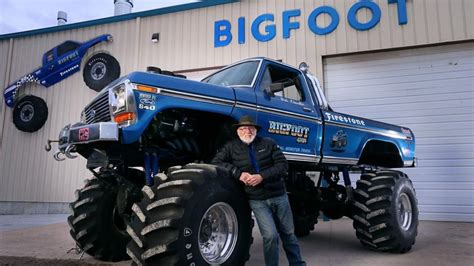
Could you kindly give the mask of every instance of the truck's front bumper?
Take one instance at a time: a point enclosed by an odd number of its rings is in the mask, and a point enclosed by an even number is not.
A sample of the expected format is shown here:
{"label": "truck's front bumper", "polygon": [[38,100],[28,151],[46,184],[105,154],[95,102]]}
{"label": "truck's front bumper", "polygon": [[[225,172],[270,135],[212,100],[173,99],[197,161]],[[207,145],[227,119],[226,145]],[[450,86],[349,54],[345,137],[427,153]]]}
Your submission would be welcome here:
{"label": "truck's front bumper", "polygon": [[113,122],[98,122],[100,123],[86,124],[82,124],[70,126],[69,125],[63,128],[60,133],[60,145],[65,144],[84,144],[93,142],[104,141],[119,141],[119,131],[117,123]]}
{"label": "truck's front bumper", "polygon": [[98,122],[100,123],[87,124],[77,123],[73,125],[68,125],[63,128],[60,132],[59,137],[59,141],[58,150],[53,157],[58,160],[61,153],[70,158],[75,158],[76,156],[72,154],[75,152],[75,145],[86,144],[95,142],[114,141],[119,141],[119,128],[117,123],[113,122]]}

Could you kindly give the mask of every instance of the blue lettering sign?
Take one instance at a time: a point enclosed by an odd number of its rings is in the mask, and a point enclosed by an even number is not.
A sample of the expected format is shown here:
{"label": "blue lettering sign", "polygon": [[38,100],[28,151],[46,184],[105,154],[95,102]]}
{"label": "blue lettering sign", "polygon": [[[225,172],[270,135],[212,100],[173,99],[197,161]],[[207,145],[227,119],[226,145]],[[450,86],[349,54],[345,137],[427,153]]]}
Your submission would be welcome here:
{"label": "blue lettering sign", "polygon": [[[380,7],[372,0],[360,0],[351,6],[347,14],[347,20],[349,25],[356,30],[363,31],[371,29],[379,23],[382,15]],[[339,24],[340,16],[335,8],[328,6],[321,6],[314,9],[310,14],[308,18],[307,25],[312,32],[317,35],[326,35],[336,30]],[[275,38],[276,34],[275,15],[270,13],[266,13],[255,18],[251,24],[251,34],[256,41],[263,42],[267,42]],[[300,28],[300,21],[297,20],[301,15],[301,10],[297,9],[282,11],[281,23],[282,36],[285,40],[291,37],[291,31],[296,30]],[[231,21],[223,19],[215,22],[214,27],[214,47],[219,47],[226,46],[232,42]],[[407,24],[407,0],[387,0],[388,4],[397,4],[398,21],[399,25]],[[238,17],[237,24],[238,43],[243,45],[246,41],[246,17]],[[362,9],[366,9],[370,11],[371,17],[368,22],[362,23],[357,19],[357,13]],[[317,19],[320,14],[327,14],[331,19],[329,25],[322,27],[318,26]],[[264,27],[263,32],[259,29],[262,23],[267,23]]]}
{"label": "blue lettering sign", "polygon": [[283,20],[283,38],[285,39],[290,38],[290,33],[291,29],[299,29],[300,25],[300,23],[296,21],[297,22],[290,22],[291,17],[296,17],[300,16],[301,12],[301,11],[297,9],[295,10],[284,11],[282,14]]}
{"label": "blue lettering sign", "polygon": [[[334,8],[327,6],[321,6],[323,7],[319,7],[312,11],[308,19],[308,25],[311,31],[316,34],[319,35],[325,35],[330,33],[336,29],[339,23],[339,16],[337,12]],[[331,23],[327,26],[324,28],[322,28],[318,26],[316,21],[318,16],[324,13],[328,14],[331,18]]]}
{"label": "blue lettering sign", "polygon": [[[229,45],[232,40],[231,27],[231,23],[227,20],[220,20],[215,22],[214,31],[214,47],[219,47]],[[224,37],[223,41],[220,37]]]}
{"label": "blue lettering sign", "polygon": [[265,14],[264,14],[257,17],[252,24],[252,28],[251,31],[254,38],[258,41],[262,42],[266,42],[271,40],[275,37],[276,33],[276,28],[274,24],[267,25],[265,26],[265,30],[266,34],[262,34],[259,30],[259,28],[260,24],[266,21],[270,21],[273,22],[274,20],[274,15],[269,13]]}
{"label": "blue lettering sign", "polygon": [[[364,0],[354,4],[350,9],[348,13],[347,18],[349,23],[354,29],[362,31],[371,29],[372,28],[376,25],[377,25],[380,20],[381,16],[381,11],[378,5],[368,0]],[[356,15],[358,11],[363,8],[366,8],[370,10],[372,14],[372,17],[368,22],[364,23],[360,23],[357,19]]]}
{"label": "blue lettering sign", "polygon": [[238,20],[238,43],[240,44],[244,44],[245,42],[245,19],[244,17],[240,17]]}
{"label": "blue lettering sign", "polygon": [[388,0],[389,5],[390,4],[395,3],[397,4],[397,8],[398,18],[399,25],[402,25],[407,24],[407,13],[406,4],[406,0]]}

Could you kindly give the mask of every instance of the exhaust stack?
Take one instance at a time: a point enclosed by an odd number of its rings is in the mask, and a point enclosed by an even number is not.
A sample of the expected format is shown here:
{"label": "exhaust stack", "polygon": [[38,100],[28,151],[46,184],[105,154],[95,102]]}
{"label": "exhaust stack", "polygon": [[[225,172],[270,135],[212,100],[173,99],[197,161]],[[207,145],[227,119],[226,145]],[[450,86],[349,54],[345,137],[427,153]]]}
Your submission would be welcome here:
{"label": "exhaust stack", "polygon": [[114,0],[115,9],[114,11],[114,15],[116,16],[126,14],[132,13],[131,12],[133,5],[133,0]]}
{"label": "exhaust stack", "polygon": [[67,23],[67,13],[63,11],[59,11],[58,10],[57,17],[58,26],[63,25]]}

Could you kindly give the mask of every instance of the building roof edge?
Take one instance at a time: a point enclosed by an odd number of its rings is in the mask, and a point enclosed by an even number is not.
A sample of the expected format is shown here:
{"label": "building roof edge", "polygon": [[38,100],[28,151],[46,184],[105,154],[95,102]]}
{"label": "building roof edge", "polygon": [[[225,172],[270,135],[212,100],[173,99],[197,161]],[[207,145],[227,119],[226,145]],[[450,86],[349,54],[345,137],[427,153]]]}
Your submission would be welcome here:
{"label": "building roof edge", "polygon": [[56,32],[99,25],[130,20],[140,17],[146,17],[178,12],[201,8],[230,3],[237,2],[240,0],[200,0],[202,1],[175,6],[166,7],[162,8],[115,16],[68,24],[38,29],[0,35],[0,41],[6,39],[23,37]]}

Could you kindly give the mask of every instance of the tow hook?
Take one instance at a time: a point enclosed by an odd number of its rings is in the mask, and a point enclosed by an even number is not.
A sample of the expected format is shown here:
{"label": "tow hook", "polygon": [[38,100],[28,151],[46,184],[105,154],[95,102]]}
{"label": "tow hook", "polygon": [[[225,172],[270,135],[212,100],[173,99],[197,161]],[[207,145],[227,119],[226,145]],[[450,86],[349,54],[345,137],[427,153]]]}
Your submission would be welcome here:
{"label": "tow hook", "polygon": [[53,156],[53,158],[57,161],[62,161],[66,159],[62,157],[61,156],[62,153],[63,155],[62,151],[57,151]]}
{"label": "tow hook", "polygon": [[57,143],[60,141],[58,140],[47,140],[47,144],[45,145],[45,149],[47,152],[51,151],[52,148],[51,143]]}
{"label": "tow hook", "polygon": [[75,155],[71,154],[76,152],[75,151],[76,146],[74,145],[68,145],[66,148],[64,153],[68,158],[73,159],[77,157],[77,155]]}
{"label": "tow hook", "polygon": [[[58,150],[54,153],[53,158],[57,161],[62,161],[66,159],[66,158],[61,155],[65,155],[68,158],[73,159],[77,157],[78,156],[74,154],[76,151],[76,146],[74,145],[67,145],[64,149],[64,146],[60,144]],[[57,140],[47,140],[47,144],[45,145],[45,149],[48,153],[52,148],[51,143],[58,143],[61,141]]]}

